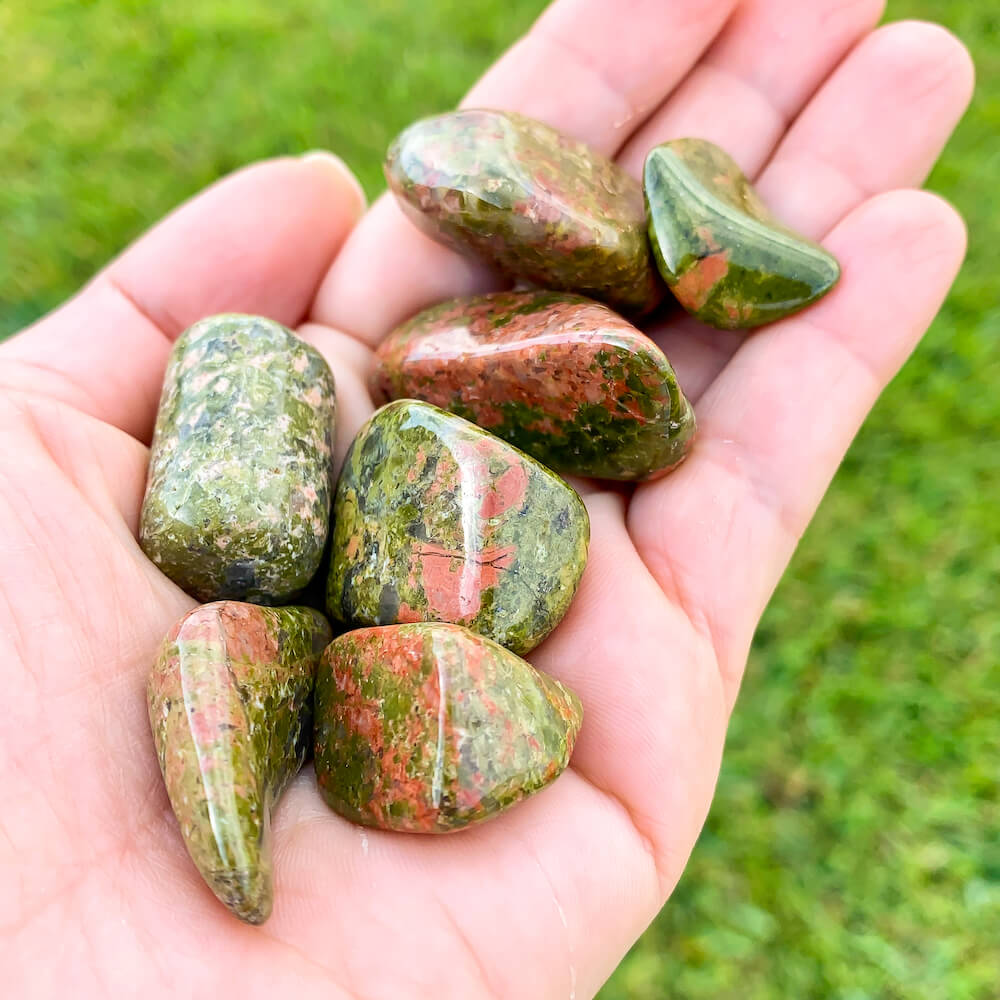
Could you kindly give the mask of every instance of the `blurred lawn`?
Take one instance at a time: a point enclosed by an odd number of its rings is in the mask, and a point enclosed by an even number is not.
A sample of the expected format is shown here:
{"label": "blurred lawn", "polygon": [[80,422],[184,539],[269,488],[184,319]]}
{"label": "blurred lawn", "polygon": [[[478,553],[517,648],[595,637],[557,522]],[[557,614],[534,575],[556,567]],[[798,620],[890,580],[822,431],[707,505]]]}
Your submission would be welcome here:
{"label": "blurred lawn", "polygon": [[[1000,616],[996,607],[1000,572],[1000,392],[1000,201],[1000,11],[987,0],[890,0],[890,15],[939,19],[967,40],[977,59],[981,84],[974,108],[930,182],[969,218],[973,247],[959,284],[923,346],[883,399],[853,448],[761,626],[730,740],[715,808],[679,891],[606,988],[601,1000],[759,1000],[781,998],[984,1000],[1000,993]],[[540,0],[370,0],[364,5],[338,0],[212,0],[183,4],[134,0],[2,0],[0,26],[8,57],[0,73],[5,112],[0,120],[0,335],[11,332],[65,298],[107,258],[177,202],[226,171],[255,158],[322,147],[338,150],[356,169],[371,194],[381,187],[379,159],[391,135],[418,115],[447,107],[541,8]]]}

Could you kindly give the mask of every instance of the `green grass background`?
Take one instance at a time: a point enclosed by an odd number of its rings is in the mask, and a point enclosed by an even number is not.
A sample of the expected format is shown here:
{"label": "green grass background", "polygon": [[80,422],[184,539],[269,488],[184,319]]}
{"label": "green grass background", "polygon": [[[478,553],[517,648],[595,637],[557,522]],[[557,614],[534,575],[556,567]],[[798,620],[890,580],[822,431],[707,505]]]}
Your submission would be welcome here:
{"label": "green grass background", "polygon": [[[711,816],[680,889],[601,994],[602,1000],[803,998],[945,1000],[1000,997],[1000,617],[999,612],[1000,392],[1000,202],[1000,8],[986,0],[890,0],[890,17],[917,16],[944,21],[972,47],[981,77],[975,104],[929,184],[959,204],[971,224],[971,255],[953,294],[922,347],[884,396],[848,457],[760,627]],[[336,150],[355,167],[371,195],[381,187],[379,160],[391,135],[418,115],[447,107],[542,8],[539,0],[368,0],[199,0],[198,4],[123,0],[2,0],[0,30],[7,58],[0,67],[0,336],[31,320],[66,297],[105,260],[180,200],[220,175],[255,158],[322,147]]]}

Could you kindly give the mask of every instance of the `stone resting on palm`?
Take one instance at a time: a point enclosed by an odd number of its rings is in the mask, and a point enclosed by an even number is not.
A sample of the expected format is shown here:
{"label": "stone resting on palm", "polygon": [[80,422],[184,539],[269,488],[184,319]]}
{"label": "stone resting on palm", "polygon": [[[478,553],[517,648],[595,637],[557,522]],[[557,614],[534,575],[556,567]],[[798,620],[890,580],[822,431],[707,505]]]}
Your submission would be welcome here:
{"label": "stone resting on palm", "polygon": [[450,838],[423,838],[360,830],[323,805],[308,767],[289,789],[275,816],[276,907],[264,927],[242,926],[215,901],[186,856],[159,775],[145,709],[144,681],[162,634],[194,603],[142,556],[135,535],[158,392],[170,343],[189,323],[214,312],[266,314],[292,327],[327,356],[338,382],[338,457],[372,409],[365,382],[373,348],[393,326],[433,301],[492,288],[493,276],[419,234],[386,196],[366,212],[358,184],[337,159],[323,153],[266,162],[236,172],[184,205],[113,262],[69,302],[0,348],[0,652],[8,684],[0,732],[0,961],[10,995],[392,997],[591,997],[663,904],[682,872],[711,802],[725,734],[757,621],[854,433],[939,309],[964,255],[963,222],[940,198],[911,189],[922,182],[970,98],[973,71],[963,46],[938,26],[910,22],[876,28],[882,0],[627,0],[558,0],[474,87],[464,104],[521,111],[591,143],[637,175],[647,149],[671,137],[702,136],[729,149],[781,219],[830,248],[844,266],[840,286],[809,312],[747,335],[721,333],[680,317],[646,331],[664,348],[699,416],[699,438],[689,460],[669,478],[634,488],[587,491],[593,538],[589,566],[568,617],[530,659],[580,693],[587,717],[570,769],[548,791],[492,822]]}

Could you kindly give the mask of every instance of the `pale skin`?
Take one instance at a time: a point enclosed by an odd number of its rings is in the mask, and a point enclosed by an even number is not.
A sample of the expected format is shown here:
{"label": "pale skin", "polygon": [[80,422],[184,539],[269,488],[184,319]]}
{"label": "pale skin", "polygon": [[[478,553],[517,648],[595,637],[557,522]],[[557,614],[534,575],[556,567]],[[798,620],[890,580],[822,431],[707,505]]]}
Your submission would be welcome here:
{"label": "pale skin", "polygon": [[617,0],[559,0],[469,93],[466,104],[521,110],[587,140],[638,174],[645,150],[669,138],[695,134],[730,149],[780,218],[827,245],[845,267],[839,288],[809,312],[748,336],[716,333],[684,319],[650,331],[666,350],[697,410],[701,434],[690,459],[674,475],[633,492],[588,490],[593,550],[579,596],[559,630],[530,658],[580,692],[586,721],[570,770],[544,793],[488,824],[445,839],[363,832],[327,810],[307,769],[290,789],[275,816],[276,902],[271,921],[256,929],[236,922],[201,883],[183,848],[160,779],[145,712],[144,681],[160,638],[193,603],[146,560],[134,540],[156,402],[169,344],[191,321],[222,310],[262,313],[291,325],[326,354],[336,373],[340,406],[339,455],[372,407],[363,384],[372,348],[391,327],[433,300],[494,286],[492,276],[420,236],[384,196],[366,213],[355,181],[333,160],[323,156],[258,163],[218,183],[159,224],[61,308],[0,348],[0,652],[6,679],[0,729],[0,961],[8,995],[386,998],[590,998],[666,900],[682,872],[712,799],[726,730],[758,619],[849,443],[881,390],[912,351],[945,297],[964,255],[965,229],[952,207],[917,190],[969,101],[973,74],[967,53],[945,30],[916,22],[878,28],[881,0]]}

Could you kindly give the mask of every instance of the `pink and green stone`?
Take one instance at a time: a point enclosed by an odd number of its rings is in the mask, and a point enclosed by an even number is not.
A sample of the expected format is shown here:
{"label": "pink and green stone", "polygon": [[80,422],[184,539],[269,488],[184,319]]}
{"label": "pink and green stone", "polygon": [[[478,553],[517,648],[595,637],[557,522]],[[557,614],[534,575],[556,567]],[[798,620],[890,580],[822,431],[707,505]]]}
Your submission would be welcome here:
{"label": "pink and green stone", "polygon": [[539,644],[565,615],[586,565],[590,524],[584,503],[572,488],[529,456],[464,419],[425,402],[402,399],[379,409],[359,432],[346,457],[335,499],[332,553],[326,604],[331,616],[351,625],[383,625],[411,622],[441,621],[461,624],[521,654]]}
{"label": "pink and green stone", "polygon": [[542,123],[515,113],[487,110],[463,110],[421,120],[404,130],[389,147],[384,169],[388,183],[408,217],[427,235],[461,252],[483,258],[508,276],[552,289],[579,292],[635,315],[650,311],[665,294],[649,253],[642,188],[629,174],[600,153]]}
{"label": "pink and green stone", "polygon": [[700,139],[680,139],[655,147],[646,158],[644,173],[650,240],[660,273],[682,306],[703,323],[721,329],[753,328],[792,315],[826,295],[839,281],[840,269],[837,260],[819,245],[787,228],[775,219],[733,159],[719,147]]}
{"label": "pink and green stone", "polygon": [[648,480],[664,475],[685,459],[695,434],[695,414],[682,392],[668,359],[646,335],[601,303],[579,296],[548,291],[506,292],[450,301],[426,310],[396,329],[380,346],[370,386],[376,402],[407,397],[423,399],[466,418],[521,449],[557,472],[613,480]]}
{"label": "pink and green stone", "polygon": [[140,519],[140,542],[145,553],[167,576],[198,600],[237,599],[262,604],[288,604],[305,588],[318,569],[328,535],[333,483],[332,448],[336,408],[333,374],[320,354],[280,324],[261,317],[231,314],[208,317],[188,329],[177,341],[168,363],[151,452],[147,486]]}
{"label": "pink and green stone", "polygon": [[420,833],[447,833],[490,818],[551,783],[567,767],[582,720],[582,706],[572,691],[497,644],[456,625],[424,623],[362,629],[342,635],[324,653],[317,677],[315,711],[315,765],[319,789],[331,808],[353,822],[384,829]]}
{"label": "pink and green stone", "polygon": [[248,923],[261,924],[270,914],[273,903],[270,813],[284,788],[301,767],[310,744],[313,688],[318,660],[333,634],[322,614],[306,608],[267,608],[228,600],[198,607],[183,617],[166,635],[147,683],[147,705],[154,741],[168,796],[189,855],[208,886],[231,912]]}

